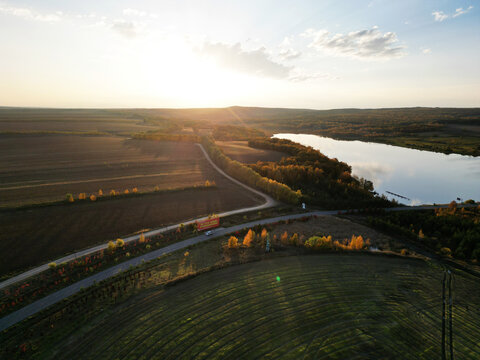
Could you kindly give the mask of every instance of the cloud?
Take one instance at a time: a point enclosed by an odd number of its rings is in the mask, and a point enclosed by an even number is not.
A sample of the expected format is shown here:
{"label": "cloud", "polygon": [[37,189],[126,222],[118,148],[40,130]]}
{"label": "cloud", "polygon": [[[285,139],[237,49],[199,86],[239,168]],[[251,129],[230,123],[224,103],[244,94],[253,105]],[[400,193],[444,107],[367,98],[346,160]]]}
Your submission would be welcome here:
{"label": "cloud", "polygon": [[434,16],[434,20],[438,22],[441,22],[447,19],[449,16],[444,13],[442,12],[444,11],[433,11],[432,14]]}
{"label": "cloud", "polygon": [[430,48],[426,48],[422,50],[422,53],[425,54],[431,54],[431,49]]}
{"label": "cloud", "polygon": [[461,8],[457,8],[455,12],[452,16],[454,18],[467,13],[474,8],[472,7],[474,6],[470,6],[466,9]]}
{"label": "cloud", "polygon": [[128,38],[132,38],[136,37],[139,33],[138,25],[135,22],[123,20],[124,19],[118,19],[120,20],[115,20],[111,25],[111,29],[112,29],[117,32],[121,35]]}
{"label": "cloud", "polygon": [[130,8],[125,8],[127,9],[123,9],[122,13],[126,16],[141,17],[147,17],[156,18],[159,16],[156,14],[152,13],[148,13],[148,12]]}
{"label": "cloud", "polygon": [[456,9],[454,13],[450,15],[446,14],[442,11],[438,11],[436,10],[432,12],[433,17],[434,15],[434,20],[438,22],[441,22],[449,18],[455,18],[469,12],[473,9],[473,6],[469,6],[468,8],[464,9],[461,7]]}
{"label": "cloud", "polygon": [[52,13],[41,13],[28,8],[13,7],[7,6],[2,6],[0,3],[0,13],[14,16],[22,18],[28,20],[40,21],[45,22],[56,22],[62,20],[63,12],[59,11]]}
{"label": "cloud", "polygon": [[297,58],[301,56],[301,52],[295,50],[291,48],[287,48],[289,49],[283,49],[279,52],[279,56],[284,60],[292,60]]}
{"label": "cloud", "polygon": [[337,34],[333,35],[328,31],[324,29],[320,30],[309,29],[300,35],[314,40],[308,46],[319,51],[341,56],[346,56],[365,59],[389,59],[404,56],[403,46],[399,46],[396,34],[392,32],[381,33],[376,26],[371,29],[352,32],[345,34]]}
{"label": "cloud", "polygon": [[264,47],[249,51],[242,49],[240,42],[233,45],[219,43],[205,42],[199,52],[204,55],[215,59],[219,65],[241,72],[253,74],[272,78],[285,79],[289,77],[290,72],[293,68],[274,61],[272,60]]}

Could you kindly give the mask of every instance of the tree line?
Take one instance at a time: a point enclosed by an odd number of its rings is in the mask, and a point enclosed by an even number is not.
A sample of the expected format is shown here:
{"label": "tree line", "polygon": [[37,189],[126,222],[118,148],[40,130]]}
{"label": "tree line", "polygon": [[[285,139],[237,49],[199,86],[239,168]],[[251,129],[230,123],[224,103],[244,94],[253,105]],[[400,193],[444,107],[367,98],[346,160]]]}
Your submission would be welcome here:
{"label": "tree line", "polygon": [[291,204],[298,204],[302,197],[301,190],[293,191],[288,185],[261,175],[251,168],[237,161],[233,160],[224,154],[211,137],[202,137],[202,143],[212,160],[226,172],[233,177],[248,185],[256,188],[270,195],[276,199]]}
{"label": "tree line", "polygon": [[350,166],[343,162],[329,158],[317,150],[285,139],[264,138],[249,141],[249,146],[256,148],[272,150],[283,152],[289,155],[278,162],[259,162],[248,166],[261,175],[285,184],[295,190],[299,190],[303,194],[302,201],[329,208],[383,207],[392,205],[385,197],[379,197],[374,193],[373,185],[370,181],[352,176]]}

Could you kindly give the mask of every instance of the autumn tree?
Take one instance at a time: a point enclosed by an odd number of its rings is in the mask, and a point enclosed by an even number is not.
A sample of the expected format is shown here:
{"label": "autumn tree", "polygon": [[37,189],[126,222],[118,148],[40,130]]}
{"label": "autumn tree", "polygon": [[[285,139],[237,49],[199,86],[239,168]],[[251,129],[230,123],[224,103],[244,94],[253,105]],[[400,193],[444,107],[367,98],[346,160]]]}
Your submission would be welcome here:
{"label": "autumn tree", "polygon": [[284,232],[281,236],[280,240],[281,244],[286,246],[287,244],[288,246],[288,235],[287,231],[284,231]]}
{"label": "autumn tree", "polygon": [[255,237],[255,233],[253,230],[249,229],[249,230],[245,236],[243,240],[243,246],[247,247],[251,247],[253,241]]}
{"label": "autumn tree", "polygon": [[231,236],[228,241],[228,248],[233,249],[237,248],[238,246],[238,240],[235,236]]}
{"label": "autumn tree", "polygon": [[116,245],[113,241],[109,241],[107,247],[107,248],[110,252],[114,252],[116,247]]}

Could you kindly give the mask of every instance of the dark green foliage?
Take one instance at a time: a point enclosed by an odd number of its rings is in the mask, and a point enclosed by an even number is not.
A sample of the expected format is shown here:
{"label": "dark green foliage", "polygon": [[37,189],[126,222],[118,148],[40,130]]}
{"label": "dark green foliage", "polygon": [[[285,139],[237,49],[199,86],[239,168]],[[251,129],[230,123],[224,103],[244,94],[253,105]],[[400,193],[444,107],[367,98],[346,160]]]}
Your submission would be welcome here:
{"label": "dark green foliage", "polygon": [[[436,251],[438,251],[443,248],[449,248],[455,258],[480,261],[480,209],[478,208],[459,209],[438,211],[410,211],[394,212],[368,219],[371,225],[391,233],[404,236],[419,242],[423,245]],[[417,235],[421,231],[425,236],[423,239]]]}
{"label": "dark green foliage", "polygon": [[308,203],[330,208],[342,209],[347,208],[379,207],[390,206],[390,202],[384,198],[374,196],[372,183],[364,179],[357,179],[351,175],[351,167],[345,163],[335,159],[331,159],[311,147],[307,147],[289,140],[264,138],[249,141],[249,146],[257,148],[279,151],[292,156],[283,158],[280,162],[259,162],[249,166],[261,175],[285,184],[295,190],[300,190],[304,196],[302,200]]}

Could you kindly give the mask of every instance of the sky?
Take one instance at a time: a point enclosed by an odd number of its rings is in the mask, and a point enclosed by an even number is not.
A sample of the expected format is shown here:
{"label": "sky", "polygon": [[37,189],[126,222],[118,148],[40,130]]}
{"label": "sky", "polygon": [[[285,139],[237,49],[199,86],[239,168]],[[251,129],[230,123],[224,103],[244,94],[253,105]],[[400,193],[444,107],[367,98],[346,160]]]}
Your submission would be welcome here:
{"label": "sky", "polygon": [[360,108],[427,106],[444,107],[480,107],[480,0],[444,0],[330,0],[244,0],[240,1],[218,0],[101,0],[0,0],[0,106],[69,107],[89,108],[108,107],[126,108],[137,107],[161,108],[253,106],[324,109],[356,107]]}

